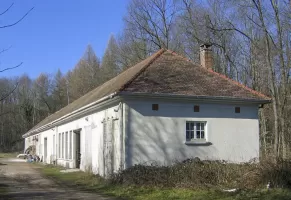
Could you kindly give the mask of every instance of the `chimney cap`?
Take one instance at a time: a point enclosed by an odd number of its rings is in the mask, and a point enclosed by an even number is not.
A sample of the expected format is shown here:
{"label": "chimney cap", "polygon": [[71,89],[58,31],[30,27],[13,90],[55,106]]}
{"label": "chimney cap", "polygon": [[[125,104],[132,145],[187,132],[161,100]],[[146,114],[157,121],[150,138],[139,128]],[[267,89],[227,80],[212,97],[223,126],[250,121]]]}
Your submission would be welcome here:
{"label": "chimney cap", "polygon": [[202,48],[208,48],[212,46],[212,44],[210,43],[204,43],[199,46]]}

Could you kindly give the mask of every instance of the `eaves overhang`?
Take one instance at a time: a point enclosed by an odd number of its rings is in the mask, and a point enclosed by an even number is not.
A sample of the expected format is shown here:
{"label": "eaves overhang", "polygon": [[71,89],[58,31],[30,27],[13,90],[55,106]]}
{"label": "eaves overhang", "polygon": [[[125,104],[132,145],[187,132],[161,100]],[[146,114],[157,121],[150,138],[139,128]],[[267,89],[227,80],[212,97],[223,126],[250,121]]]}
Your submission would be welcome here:
{"label": "eaves overhang", "polygon": [[119,92],[120,97],[135,98],[153,98],[158,99],[179,100],[199,101],[212,102],[230,103],[251,104],[259,104],[257,105],[271,103],[271,99],[258,99],[252,98],[254,99],[248,98],[249,99],[243,98],[232,97],[220,96],[208,96],[188,95],[172,94],[152,93],[141,93],[123,92]]}
{"label": "eaves overhang", "polygon": [[25,138],[50,129],[68,122],[79,118],[85,115],[87,115],[99,109],[101,109],[108,105],[109,104],[121,100],[119,99],[118,98],[117,93],[113,93],[109,95],[94,102],[72,112],[57,119],[51,122],[39,127],[35,129],[32,129],[23,135],[22,134],[22,138]]}

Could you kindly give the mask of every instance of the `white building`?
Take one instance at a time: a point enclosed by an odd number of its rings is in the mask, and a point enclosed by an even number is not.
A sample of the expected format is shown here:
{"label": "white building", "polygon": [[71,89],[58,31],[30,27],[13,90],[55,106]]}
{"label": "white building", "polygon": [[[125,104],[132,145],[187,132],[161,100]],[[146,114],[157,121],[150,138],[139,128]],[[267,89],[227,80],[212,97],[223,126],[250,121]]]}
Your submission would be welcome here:
{"label": "white building", "polygon": [[222,75],[212,71],[212,60],[210,47],[206,45],[201,45],[201,65],[197,65],[169,50],[161,50],[143,61],[125,71],[42,121],[22,136],[25,140],[25,148],[35,144],[37,154],[47,163],[55,163],[66,167],[92,171],[97,174],[103,175],[137,164],[155,161],[161,164],[170,164],[174,161],[197,157],[204,159],[221,159],[233,162],[243,162],[259,157],[259,133],[258,108],[264,104],[270,102],[269,98]]}

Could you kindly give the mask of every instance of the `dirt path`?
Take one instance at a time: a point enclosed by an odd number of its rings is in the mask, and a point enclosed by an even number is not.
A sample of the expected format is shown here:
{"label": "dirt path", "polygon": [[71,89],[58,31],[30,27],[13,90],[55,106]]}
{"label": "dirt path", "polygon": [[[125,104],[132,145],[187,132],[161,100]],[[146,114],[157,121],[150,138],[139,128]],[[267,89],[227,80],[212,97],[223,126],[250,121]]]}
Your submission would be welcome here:
{"label": "dirt path", "polygon": [[0,194],[0,199],[30,199],[68,199],[72,200],[81,199],[107,200],[113,199],[108,197],[103,197],[96,194],[83,192],[61,186],[53,182],[52,180],[42,177],[40,173],[30,164],[25,162],[25,160],[18,159],[0,158],[0,187],[9,190],[8,194]]}

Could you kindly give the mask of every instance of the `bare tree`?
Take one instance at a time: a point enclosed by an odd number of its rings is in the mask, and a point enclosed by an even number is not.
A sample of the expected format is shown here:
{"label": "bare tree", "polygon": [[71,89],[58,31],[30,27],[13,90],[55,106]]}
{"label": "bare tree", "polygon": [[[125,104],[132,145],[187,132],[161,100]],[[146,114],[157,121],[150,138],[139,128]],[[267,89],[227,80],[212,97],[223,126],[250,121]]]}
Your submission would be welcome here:
{"label": "bare tree", "polygon": [[152,52],[162,48],[171,48],[171,41],[176,39],[172,35],[171,31],[174,25],[174,20],[178,13],[177,2],[173,0],[132,0],[128,7],[128,13],[125,19],[126,25],[126,29],[130,31],[132,35],[132,37],[141,42],[145,41],[147,44],[146,48],[147,52]]}
{"label": "bare tree", "polygon": [[[9,24],[4,25],[0,26],[0,29],[8,28],[16,25],[26,18],[29,13],[35,8],[33,6],[32,8],[28,10],[25,14],[16,21]],[[3,94],[5,95],[0,95],[0,101],[1,101],[6,98],[13,92],[14,92],[17,86],[17,83],[16,86],[10,92]],[[15,3],[11,3],[9,7],[4,10],[0,13],[0,17],[5,14],[7,13],[13,8],[14,4]],[[22,61],[21,63],[16,65],[16,66],[11,67],[7,67],[3,69],[0,69],[0,73],[5,71],[17,68],[23,64]],[[1,54],[9,50],[10,48],[10,47],[8,48],[4,48],[0,53]]]}

